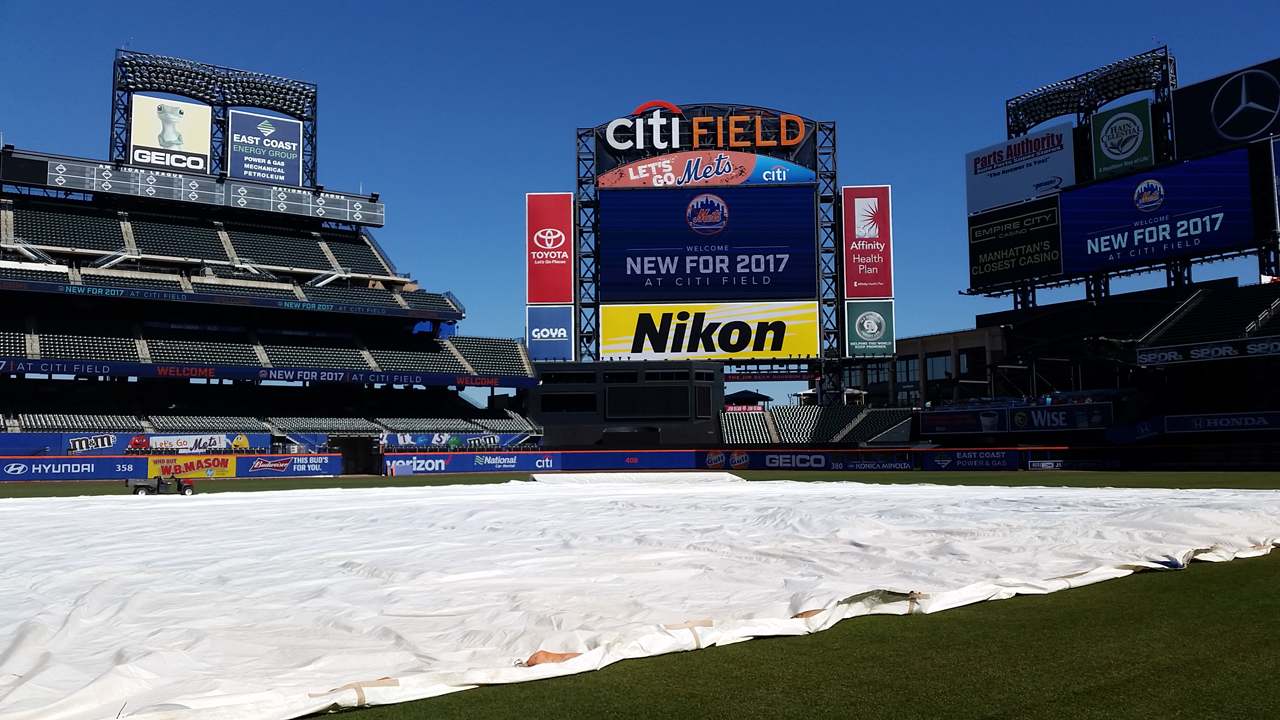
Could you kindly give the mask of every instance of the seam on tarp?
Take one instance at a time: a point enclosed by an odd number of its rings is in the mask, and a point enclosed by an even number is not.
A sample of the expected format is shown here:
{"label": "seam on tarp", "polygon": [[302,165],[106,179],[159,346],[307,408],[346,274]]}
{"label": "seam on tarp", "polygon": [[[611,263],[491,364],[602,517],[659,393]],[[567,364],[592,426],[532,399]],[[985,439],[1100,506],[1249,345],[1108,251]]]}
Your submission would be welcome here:
{"label": "seam on tarp", "polygon": [[684,623],[663,625],[663,627],[668,630],[688,629],[693,636],[695,643],[695,649],[701,649],[702,645],[701,640],[695,628],[700,627],[712,627],[714,623],[710,620],[697,620],[693,621],[688,621]]}
{"label": "seam on tarp", "polygon": [[347,684],[324,693],[308,693],[309,697],[316,698],[343,692],[347,690],[354,690],[356,694],[357,700],[355,707],[365,707],[367,703],[364,688],[383,687],[397,687],[400,685],[399,680],[387,677],[384,677],[379,679],[370,681],[361,681]]}

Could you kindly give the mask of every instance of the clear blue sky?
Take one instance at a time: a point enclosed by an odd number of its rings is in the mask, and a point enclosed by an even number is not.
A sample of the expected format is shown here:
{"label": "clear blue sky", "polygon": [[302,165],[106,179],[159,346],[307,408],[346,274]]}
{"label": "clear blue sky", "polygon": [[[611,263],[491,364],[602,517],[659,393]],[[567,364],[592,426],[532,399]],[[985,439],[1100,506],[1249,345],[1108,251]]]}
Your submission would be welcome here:
{"label": "clear blue sky", "polygon": [[[467,307],[466,334],[516,337],[523,334],[523,194],[573,190],[573,129],[618,118],[646,100],[734,102],[771,107],[838,124],[840,182],[893,185],[899,337],[973,326],[973,314],[1009,308],[1012,301],[957,296],[967,284],[963,154],[1004,138],[1004,101],[1013,96],[1166,43],[1177,58],[1182,85],[1280,55],[1280,3],[887,3],[883,2],[583,3],[470,2],[448,3],[221,2],[97,3],[0,0],[5,52],[0,79],[0,133],[17,147],[99,159],[107,154],[111,63],[117,46],[300,79],[319,85],[319,178],[330,189],[378,191],[388,206],[388,226],[375,233],[401,269],[432,291],[453,290]],[[1197,279],[1235,274],[1256,283],[1256,264],[1250,260],[1196,268]],[[1118,291],[1162,283],[1162,275],[1117,282]],[[1077,286],[1042,295],[1042,302],[1083,297]]]}

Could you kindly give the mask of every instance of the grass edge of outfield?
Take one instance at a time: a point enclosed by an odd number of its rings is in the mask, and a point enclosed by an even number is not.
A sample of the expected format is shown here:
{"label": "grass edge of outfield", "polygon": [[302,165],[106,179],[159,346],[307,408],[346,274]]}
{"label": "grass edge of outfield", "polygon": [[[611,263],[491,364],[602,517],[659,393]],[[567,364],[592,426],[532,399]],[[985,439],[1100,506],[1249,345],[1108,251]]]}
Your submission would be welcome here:
{"label": "grass edge of outfield", "polygon": [[[797,471],[768,470],[735,472],[749,481],[790,480],[812,482],[846,481],[873,484],[918,484],[1027,487],[1031,486],[1202,489],[1280,489],[1280,472],[1235,471],[1231,472],[1052,471]],[[200,479],[195,480],[198,493],[410,487],[485,484],[531,480],[530,473],[495,472],[402,476],[327,476],[294,478]],[[0,481],[0,498],[61,497],[128,494],[124,481]]]}

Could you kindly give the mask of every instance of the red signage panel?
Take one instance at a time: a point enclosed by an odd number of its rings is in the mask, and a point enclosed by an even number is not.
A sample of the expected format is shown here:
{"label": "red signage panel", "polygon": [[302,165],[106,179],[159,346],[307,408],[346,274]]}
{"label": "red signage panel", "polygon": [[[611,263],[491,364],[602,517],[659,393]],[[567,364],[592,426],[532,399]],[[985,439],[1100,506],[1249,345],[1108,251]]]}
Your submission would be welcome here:
{"label": "red signage panel", "polygon": [[526,224],[527,297],[527,304],[572,304],[574,300],[575,274],[574,269],[573,193],[531,193],[526,196],[527,217]]}
{"label": "red signage panel", "polygon": [[842,187],[844,288],[846,299],[893,298],[892,231],[890,204],[890,186]]}

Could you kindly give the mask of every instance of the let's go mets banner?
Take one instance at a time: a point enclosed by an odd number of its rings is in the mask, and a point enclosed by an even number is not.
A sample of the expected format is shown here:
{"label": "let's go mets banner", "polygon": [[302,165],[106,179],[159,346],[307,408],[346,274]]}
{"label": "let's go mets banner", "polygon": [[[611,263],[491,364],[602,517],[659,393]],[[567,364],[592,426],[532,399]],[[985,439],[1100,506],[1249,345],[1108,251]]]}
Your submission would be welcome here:
{"label": "let's go mets banner", "polygon": [[601,307],[601,356],[619,359],[714,359],[737,360],[817,356],[819,352],[819,320],[817,302],[681,304],[677,305],[607,305]]}

